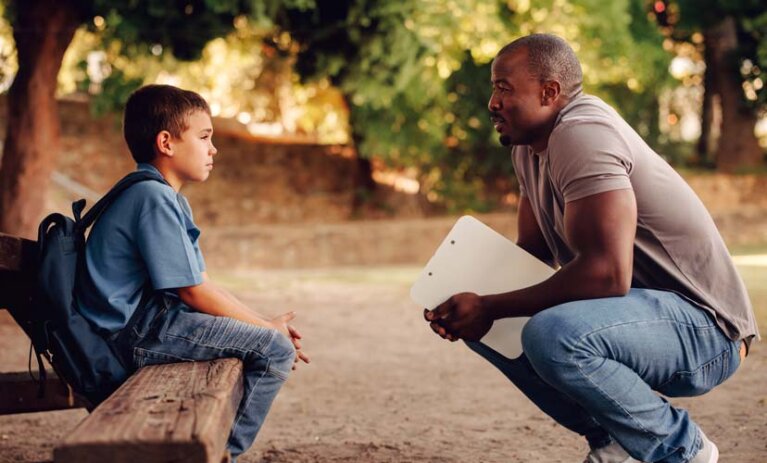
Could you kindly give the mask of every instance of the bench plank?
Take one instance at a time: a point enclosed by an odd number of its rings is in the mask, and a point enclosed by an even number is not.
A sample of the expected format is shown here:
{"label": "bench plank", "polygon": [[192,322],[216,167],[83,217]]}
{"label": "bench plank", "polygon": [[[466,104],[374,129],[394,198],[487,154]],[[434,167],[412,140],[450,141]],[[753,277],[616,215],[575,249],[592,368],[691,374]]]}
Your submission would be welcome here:
{"label": "bench plank", "polygon": [[45,394],[43,398],[38,397],[39,387],[37,381],[31,378],[28,372],[0,373],[0,415],[46,411],[85,407],[85,404],[74,395],[66,384],[56,376],[54,372],[49,371],[45,387]]}
{"label": "bench plank", "polygon": [[34,288],[34,268],[36,260],[36,242],[0,233],[0,309],[15,309],[20,311],[24,309]]}
{"label": "bench plank", "polygon": [[225,446],[242,394],[242,362],[236,359],[222,359],[208,362],[188,362],[144,367],[137,372],[108,399],[94,410],[54,451],[54,462],[59,463],[83,463],[108,461],[116,463],[149,463],[174,461],[220,463],[226,454]]}
{"label": "bench plank", "polygon": [[34,262],[34,255],[36,247],[36,242],[22,238],[0,233],[0,270],[4,271],[23,272],[28,271],[30,267]]}

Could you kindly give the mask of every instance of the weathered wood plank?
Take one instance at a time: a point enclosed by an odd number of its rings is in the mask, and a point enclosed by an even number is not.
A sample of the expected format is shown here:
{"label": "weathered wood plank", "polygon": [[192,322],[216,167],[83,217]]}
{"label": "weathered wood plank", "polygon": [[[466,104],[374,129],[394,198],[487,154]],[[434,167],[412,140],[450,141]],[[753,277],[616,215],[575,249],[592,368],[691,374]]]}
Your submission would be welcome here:
{"label": "weathered wood plank", "polygon": [[16,272],[24,272],[29,270],[34,263],[34,255],[36,247],[36,242],[6,234],[0,233],[0,270]]}
{"label": "weathered wood plank", "polygon": [[0,270],[0,310],[15,308],[22,310],[29,304],[30,297],[34,290],[34,280],[30,277],[21,273],[5,271]]}
{"label": "weathered wood plank", "polygon": [[0,310],[14,307],[20,308],[27,303],[34,284],[34,273],[36,246],[36,242],[0,233]]}
{"label": "weathered wood plank", "polygon": [[28,372],[0,373],[0,415],[56,410],[85,407],[84,403],[72,394],[68,386],[56,376],[54,372],[49,371],[45,387],[45,394],[43,398],[38,397],[39,387],[37,382],[31,378]]}
{"label": "weathered wood plank", "polygon": [[118,463],[191,462],[220,463],[226,454],[225,446],[242,393],[242,363],[236,359],[222,359],[208,362],[190,362],[144,367],[135,374],[108,399],[94,410],[54,451],[54,462],[59,463],[83,463],[108,461]]}

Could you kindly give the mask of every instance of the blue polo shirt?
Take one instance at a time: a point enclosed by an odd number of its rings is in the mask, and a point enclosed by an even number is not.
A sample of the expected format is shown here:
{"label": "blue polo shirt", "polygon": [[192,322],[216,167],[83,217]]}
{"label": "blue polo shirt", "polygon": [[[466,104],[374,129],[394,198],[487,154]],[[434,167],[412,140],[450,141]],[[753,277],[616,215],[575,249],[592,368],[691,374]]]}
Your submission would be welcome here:
{"label": "blue polo shirt", "polygon": [[[83,316],[101,329],[111,333],[122,329],[136,310],[147,282],[156,290],[168,290],[201,284],[205,265],[198,243],[200,231],[194,223],[190,206],[185,197],[163,182],[143,181],[128,188],[103,213],[92,228],[86,244],[85,272],[81,272],[75,293],[78,306]],[[141,163],[136,169],[159,172],[153,165]],[[149,304],[156,304],[160,301],[155,298]]]}

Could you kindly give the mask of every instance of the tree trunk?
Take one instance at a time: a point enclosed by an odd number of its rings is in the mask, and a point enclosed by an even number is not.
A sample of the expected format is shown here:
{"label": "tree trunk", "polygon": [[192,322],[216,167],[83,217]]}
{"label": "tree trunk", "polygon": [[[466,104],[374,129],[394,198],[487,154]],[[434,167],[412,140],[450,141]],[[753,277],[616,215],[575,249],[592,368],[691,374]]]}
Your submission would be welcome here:
{"label": "tree trunk", "polygon": [[736,61],[737,35],[735,20],[731,17],[727,17],[711,29],[708,35],[711,40],[706,45],[711,47],[711,61],[706,65],[712,67],[721,99],[722,113],[721,133],[715,157],[717,171],[732,172],[761,166],[764,153],[759,145],[754,131],[757,118],[754,111],[745,106],[743,99],[742,82]]}
{"label": "tree trunk", "polygon": [[0,231],[18,236],[33,237],[43,209],[49,180],[59,148],[60,124],[55,93],[58,73],[65,53],[80,22],[76,0],[22,0],[14,3],[13,33],[18,54],[19,70],[9,91],[7,101],[7,134],[0,166]]}
{"label": "tree trunk", "polygon": [[359,149],[361,145],[361,137],[353,134],[353,137],[356,155],[357,169],[355,180],[355,192],[352,207],[352,214],[357,215],[361,213],[365,207],[369,207],[376,189],[376,183],[372,176],[373,168],[371,161],[360,154]]}
{"label": "tree trunk", "polygon": [[702,165],[712,166],[718,141],[719,127],[715,127],[714,114],[714,110],[715,96],[719,94],[718,84],[714,70],[716,69],[714,65],[715,59],[713,53],[716,45],[712,43],[714,39],[711,35],[709,30],[704,31],[704,61],[706,64],[706,68],[704,72],[703,89],[704,90],[701,117],[701,134],[697,145],[698,163]]}

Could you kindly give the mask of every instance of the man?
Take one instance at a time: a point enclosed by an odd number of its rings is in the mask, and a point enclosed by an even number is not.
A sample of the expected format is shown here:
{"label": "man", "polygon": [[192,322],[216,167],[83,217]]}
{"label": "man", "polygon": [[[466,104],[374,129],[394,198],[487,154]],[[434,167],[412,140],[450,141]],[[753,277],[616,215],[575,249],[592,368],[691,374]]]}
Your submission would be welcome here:
{"label": "man", "polygon": [[[718,461],[718,450],[683,409],[678,409],[652,391],[669,396],[693,396],[707,392],[731,376],[743,360],[752,339],[759,336],[746,289],[708,212],[682,178],[640,138],[614,110],[597,98],[582,94],[582,69],[572,49],[557,36],[538,34],[518,39],[500,50],[492,66],[492,95],[488,106],[502,145],[510,146],[520,189],[518,245],[559,269],[551,278],[532,287],[497,295],[458,294],[425,315],[435,333],[451,341],[460,339],[499,368],[529,399],[561,425],[584,436],[591,447],[585,462],[679,462],[710,463]],[[511,361],[479,342],[497,318],[531,316],[522,333],[523,355]]]}

